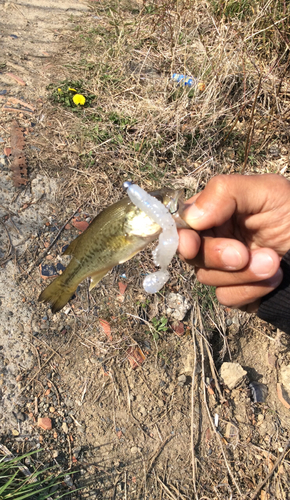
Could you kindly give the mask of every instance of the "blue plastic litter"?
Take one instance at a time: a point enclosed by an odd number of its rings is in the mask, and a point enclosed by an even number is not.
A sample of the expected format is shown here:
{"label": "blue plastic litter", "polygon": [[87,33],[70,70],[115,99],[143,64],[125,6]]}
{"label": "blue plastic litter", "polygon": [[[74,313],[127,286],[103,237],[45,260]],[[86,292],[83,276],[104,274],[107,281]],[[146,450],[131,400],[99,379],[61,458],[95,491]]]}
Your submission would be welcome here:
{"label": "blue plastic litter", "polygon": [[0,143],[6,142],[4,140],[4,138],[3,140],[0,136]]}
{"label": "blue plastic litter", "polygon": [[8,91],[5,89],[4,90],[0,90],[0,95],[6,95]]}
{"label": "blue plastic litter", "polygon": [[57,263],[56,267],[58,272],[61,271],[63,272],[65,270],[65,266],[63,264],[59,263]]}
{"label": "blue plastic litter", "polygon": [[14,39],[18,39],[18,36],[13,34],[11,34],[10,37]]}
{"label": "blue plastic litter", "polygon": [[197,79],[191,77],[186,75],[178,74],[173,74],[172,76],[172,80],[181,85],[191,87],[197,84]]}

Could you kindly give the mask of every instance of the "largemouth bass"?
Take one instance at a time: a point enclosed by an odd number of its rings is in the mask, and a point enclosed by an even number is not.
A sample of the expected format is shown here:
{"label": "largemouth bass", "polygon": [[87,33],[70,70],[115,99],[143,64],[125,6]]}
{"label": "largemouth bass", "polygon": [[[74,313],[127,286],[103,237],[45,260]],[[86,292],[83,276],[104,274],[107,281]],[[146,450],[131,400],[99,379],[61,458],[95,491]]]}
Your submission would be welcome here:
{"label": "largemouth bass", "polygon": [[[71,255],[72,258],[62,275],[58,276],[40,295],[38,300],[50,303],[53,314],[62,309],[73,295],[80,283],[87,277],[91,277],[90,290],[116,265],[126,262],[143,249],[159,235],[162,228],[138,208],[127,197],[110,206],[97,215],[86,230],[73,241],[65,251],[63,255]],[[182,205],[182,191],[164,188],[149,194],[156,197],[165,205],[176,220],[178,226],[184,226],[179,214],[179,210]]]}

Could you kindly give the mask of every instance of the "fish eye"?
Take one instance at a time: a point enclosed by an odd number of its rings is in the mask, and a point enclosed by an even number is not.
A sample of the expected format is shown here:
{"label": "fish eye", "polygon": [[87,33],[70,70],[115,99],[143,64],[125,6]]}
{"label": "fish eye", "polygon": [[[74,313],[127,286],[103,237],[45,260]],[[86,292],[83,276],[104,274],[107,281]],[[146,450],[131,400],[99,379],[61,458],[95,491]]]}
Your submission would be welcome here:
{"label": "fish eye", "polygon": [[177,202],[175,209],[175,210],[170,209],[170,204],[167,205],[167,209],[168,207],[171,214],[172,215],[176,214],[178,212],[179,208],[179,203]]}

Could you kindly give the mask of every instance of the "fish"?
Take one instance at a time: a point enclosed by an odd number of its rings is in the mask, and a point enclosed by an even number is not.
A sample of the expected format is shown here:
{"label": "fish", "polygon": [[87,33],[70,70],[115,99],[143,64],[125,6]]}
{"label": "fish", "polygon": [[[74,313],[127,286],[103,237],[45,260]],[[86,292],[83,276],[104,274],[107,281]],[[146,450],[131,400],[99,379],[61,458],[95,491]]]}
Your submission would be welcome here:
{"label": "fish", "polygon": [[[71,255],[72,258],[65,270],[41,292],[38,301],[49,303],[53,313],[60,311],[69,301],[82,281],[90,276],[90,291],[94,288],[97,284],[112,268],[129,260],[142,250],[160,234],[161,230],[160,226],[134,205],[129,198],[126,197],[106,208],[96,216],[85,231],[70,243],[63,255]],[[182,201],[182,191],[166,188],[149,193],[158,199],[165,205],[176,220],[178,226],[184,226],[179,212],[184,205]]]}

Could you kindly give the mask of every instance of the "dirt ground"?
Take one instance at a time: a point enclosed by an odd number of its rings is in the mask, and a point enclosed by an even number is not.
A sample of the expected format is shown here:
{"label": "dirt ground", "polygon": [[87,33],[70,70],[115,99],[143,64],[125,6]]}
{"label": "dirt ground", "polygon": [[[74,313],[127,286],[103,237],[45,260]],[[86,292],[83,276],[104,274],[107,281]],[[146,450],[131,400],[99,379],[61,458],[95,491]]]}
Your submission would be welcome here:
{"label": "dirt ground", "polygon": [[[90,158],[85,143],[74,138],[81,128],[80,117],[51,103],[48,86],[66,80],[77,57],[71,35],[82,22],[92,26],[103,22],[94,2],[42,0],[0,1],[0,22],[2,50],[0,57],[0,173],[1,177],[0,294],[0,420],[1,440],[13,453],[42,448],[35,463],[42,467],[57,465],[59,470],[77,470],[68,486],[68,498],[75,499],[259,499],[290,498],[288,453],[290,434],[290,421],[287,378],[290,364],[289,340],[285,334],[249,315],[219,306],[212,291],[198,284],[190,267],[175,258],[170,269],[173,278],[159,294],[149,298],[142,288],[142,277],[153,268],[150,248],[110,272],[90,294],[87,281],[80,285],[74,299],[59,313],[53,315],[48,307],[36,301],[52,275],[60,273],[68,259],[60,255],[67,244],[80,233],[80,222],[89,223],[100,210],[121,198],[123,181],[132,177],[134,169],[122,149],[106,151],[108,163],[102,169],[103,149],[95,146],[94,177],[90,180]],[[16,186],[11,170],[12,158],[6,149],[12,145],[11,127],[15,119],[23,131],[26,169],[24,185]],[[187,189],[187,196],[197,191],[216,170],[207,170],[193,177],[186,176],[176,160],[173,172],[164,180]],[[276,139],[266,159],[272,170],[289,176],[289,153],[287,144]],[[221,377],[220,368],[227,362],[240,364],[246,373],[233,389]],[[233,172],[230,147],[224,153],[223,171]],[[44,430],[39,425],[39,418],[51,419],[52,429]],[[158,152],[156,162],[163,165],[171,156]],[[161,78],[143,62],[142,72]],[[147,188],[161,180],[145,180]],[[142,166],[135,175],[142,183]],[[102,134],[101,144],[112,139]],[[131,135],[136,123],[127,124]],[[94,109],[100,105],[98,94]],[[182,312],[176,302],[184,304]],[[188,169],[200,168],[191,164]]]}

